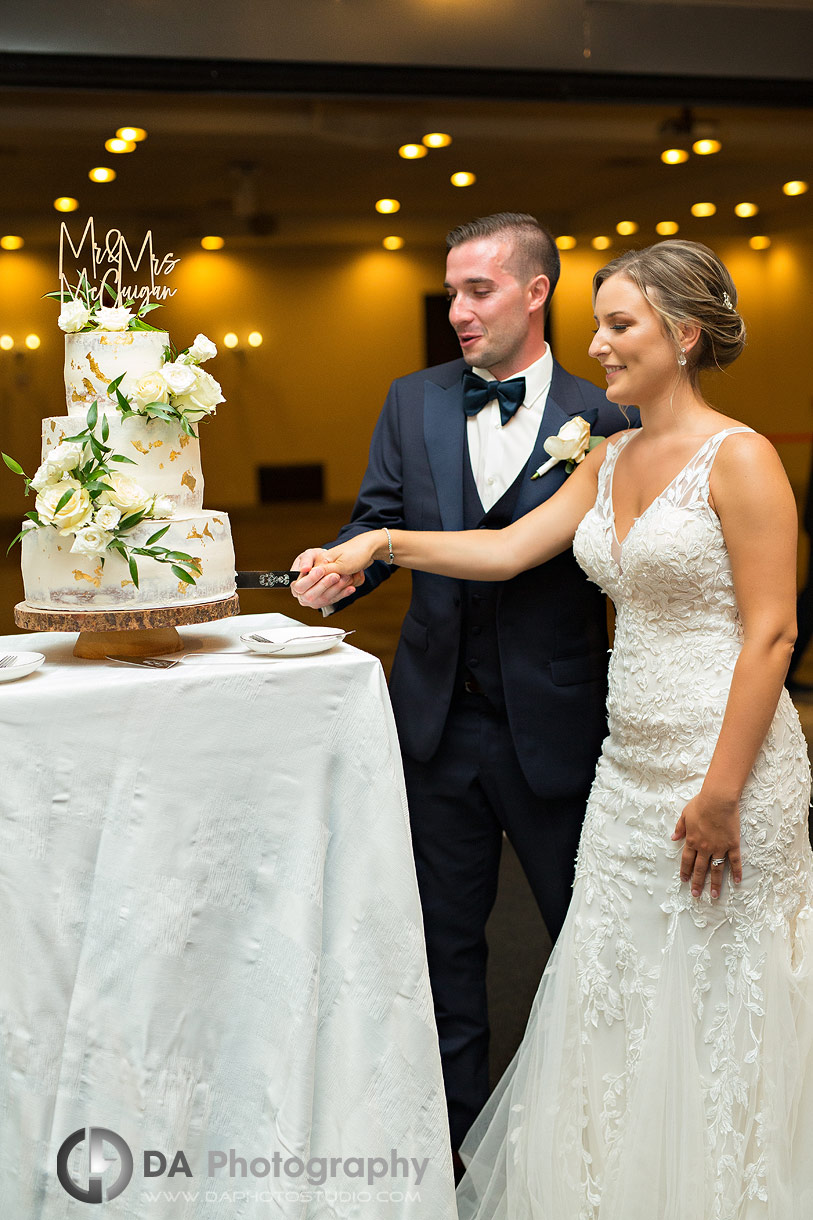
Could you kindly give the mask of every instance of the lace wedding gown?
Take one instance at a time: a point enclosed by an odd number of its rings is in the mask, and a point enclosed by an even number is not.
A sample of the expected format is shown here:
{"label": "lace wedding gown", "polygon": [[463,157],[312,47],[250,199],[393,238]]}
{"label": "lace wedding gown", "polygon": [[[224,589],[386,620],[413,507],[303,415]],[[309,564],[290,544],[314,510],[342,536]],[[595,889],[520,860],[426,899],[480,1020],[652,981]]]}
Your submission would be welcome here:
{"label": "lace wedding gown", "polygon": [[793,705],[785,690],[740,802],[744,880],[735,889],[726,870],[720,900],[710,902],[708,880],[700,900],[678,879],[682,843],[670,839],[683,806],[698,792],[717,739],[741,640],[731,569],[719,521],[708,502],[709,473],[719,446],[736,427],[711,437],[619,543],[612,508],[612,475],[619,453],[639,433],[629,432],[610,448],[601,469],[596,503],[579,526],[573,547],[581,567],[612,597],[618,613],[609,677],[609,726],[584,822],[569,915],[542,980],[523,1043],[509,1070],[463,1145],[469,1169],[457,1196],[461,1220],[807,1220],[813,1217],[813,866],[806,832],[810,782],[805,743]]}

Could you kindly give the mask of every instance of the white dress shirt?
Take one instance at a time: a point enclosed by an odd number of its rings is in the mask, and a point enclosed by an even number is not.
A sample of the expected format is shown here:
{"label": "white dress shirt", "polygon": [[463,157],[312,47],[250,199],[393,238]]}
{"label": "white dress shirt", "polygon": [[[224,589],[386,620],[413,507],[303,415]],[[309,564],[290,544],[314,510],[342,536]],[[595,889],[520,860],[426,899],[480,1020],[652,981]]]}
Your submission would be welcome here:
{"label": "white dress shirt", "polygon": [[[550,346],[546,346],[545,353],[528,368],[511,376],[526,378],[526,392],[524,402],[504,427],[501,423],[499,403],[495,396],[477,415],[467,419],[467,433],[472,472],[484,508],[487,512],[512,484],[527,463],[538,435],[550,387],[553,369],[553,359]],[[473,368],[473,372],[486,380],[495,380],[492,374],[485,369]]]}

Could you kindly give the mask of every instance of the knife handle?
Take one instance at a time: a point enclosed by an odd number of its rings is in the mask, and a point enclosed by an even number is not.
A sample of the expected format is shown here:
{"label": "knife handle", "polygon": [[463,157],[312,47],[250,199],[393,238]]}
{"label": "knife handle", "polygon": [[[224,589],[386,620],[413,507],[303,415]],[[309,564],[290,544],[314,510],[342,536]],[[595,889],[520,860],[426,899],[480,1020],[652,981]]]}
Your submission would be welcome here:
{"label": "knife handle", "polygon": [[265,588],[269,589],[282,588],[287,588],[300,577],[300,571],[245,571],[236,573],[236,589],[256,589]]}

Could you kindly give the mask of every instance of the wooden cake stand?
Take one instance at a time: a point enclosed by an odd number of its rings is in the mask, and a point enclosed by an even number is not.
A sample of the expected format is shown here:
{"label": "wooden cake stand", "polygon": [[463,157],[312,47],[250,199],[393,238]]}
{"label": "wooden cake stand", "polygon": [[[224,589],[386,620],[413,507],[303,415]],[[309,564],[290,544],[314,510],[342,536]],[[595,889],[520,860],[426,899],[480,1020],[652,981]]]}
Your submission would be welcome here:
{"label": "wooden cake stand", "polygon": [[95,659],[111,655],[138,657],[160,655],[181,651],[185,646],[176,626],[201,623],[238,615],[240,610],[238,597],[235,593],[230,598],[204,603],[143,610],[123,610],[65,611],[38,609],[23,601],[15,606],[14,617],[17,626],[32,631],[80,632],[72,654],[77,657]]}

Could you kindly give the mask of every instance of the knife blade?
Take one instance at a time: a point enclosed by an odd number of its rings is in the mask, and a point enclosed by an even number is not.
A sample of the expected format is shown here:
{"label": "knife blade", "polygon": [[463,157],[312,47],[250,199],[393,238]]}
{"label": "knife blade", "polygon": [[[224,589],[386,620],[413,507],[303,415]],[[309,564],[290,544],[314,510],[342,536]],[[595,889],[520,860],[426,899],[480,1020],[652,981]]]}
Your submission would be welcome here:
{"label": "knife blade", "polygon": [[300,571],[244,571],[236,573],[236,589],[287,588],[300,577]]}

